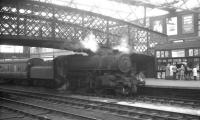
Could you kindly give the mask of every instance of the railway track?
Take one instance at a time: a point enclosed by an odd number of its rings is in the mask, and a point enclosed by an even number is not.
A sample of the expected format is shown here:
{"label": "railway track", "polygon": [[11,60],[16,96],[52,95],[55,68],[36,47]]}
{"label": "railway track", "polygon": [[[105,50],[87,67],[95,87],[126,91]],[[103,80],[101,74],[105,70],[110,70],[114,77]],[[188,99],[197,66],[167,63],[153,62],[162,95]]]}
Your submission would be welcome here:
{"label": "railway track", "polygon": [[199,120],[200,117],[198,116],[185,114],[181,113],[177,113],[164,111],[151,109],[136,107],[132,106],[122,105],[114,103],[108,103],[97,101],[93,101],[84,99],[68,97],[64,96],[55,95],[43,93],[39,93],[23,91],[19,90],[21,91],[12,90],[0,89],[1,91],[11,95],[16,95],[22,99],[36,99],[33,101],[37,100],[37,102],[40,101],[58,104],[68,106],[85,109],[96,110],[101,111],[108,112],[112,114],[118,115],[122,117],[125,117],[137,120],[142,120],[146,119],[151,120]]}
{"label": "railway track", "polygon": [[59,110],[46,107],[44,107],[40,105],[36,105],[31,103],[20,101],[15,100],[7,98],[0,97],[0,101],[4,104],[0,105],[1,108],[6,109],[10,111],[16,112],[24,115],[28,117],[27,120],[31,120],[28,118],[32,118],[38,120],[51,120],[55,119],[56,120],[63,117],[67,120],[98,120],[95,118],[83,116],[77,114],[71,113],[64,111]]}
{"label": "railway track", "polygon": [[[42,120],[50,120],[50,119],[43,116],[41,115],[46,114],[47,114],[47,112],[39,113],[32,113],[25,111],[24,110],[19,108],[20,107],[16,108],[13,108],[13,106],[9,106],[8,104],[1,104],[0,107],[1,111],[3,111],[5,112],[2,112],[0,118],[1,120],[8,119],[10,120],[15,119],[15,120],[18,119],[25,119],[29,120],[27,119],[31,120],[29,119]],[[4,116],[4,114],[8,114],[7,115],[9,114],[9,116]],[[5,98],[4,100],[6,100]],[[11,113],[11,117],[10,115]]]}
{"label": "railway track", "polygon": [[[66,105],[66,103],[62,104],[60,101],[59,103],[55,101],[49,99],[44,100],[42,97],[36,96],[38,97],[29,94],[29,96],[22,93],[17,93],[13,91],[11,94],[11,92],[7,93],[4,91],[4,96],[5,94],[9,95],[9,97],[3,98],[1,96],[0,101],[5,101],[4,104],[13,103],[9,106],[15,107],[19,105],[36,108],[39,109],[48,110],[52,113],[57,113],[54,115],[58,116],[55,118],[55,116],[51,115],[52,116],[57,120],[60,118],[57,114],[61,114],[65,119],[63,120],[105,120],[103,119],[110,120],[131,120],[134,118],[130,117],[129,117],[118,115],[109,114],[104,112],[96,111],[85,109],[79,109],[83,107],[77,107]],[[65,118],[68,117],[73,117],[69,119],[67,119]],[[137,120],[142,120],[140,119],[134,119]],[[76,118],[78,119],[75,119]]]}

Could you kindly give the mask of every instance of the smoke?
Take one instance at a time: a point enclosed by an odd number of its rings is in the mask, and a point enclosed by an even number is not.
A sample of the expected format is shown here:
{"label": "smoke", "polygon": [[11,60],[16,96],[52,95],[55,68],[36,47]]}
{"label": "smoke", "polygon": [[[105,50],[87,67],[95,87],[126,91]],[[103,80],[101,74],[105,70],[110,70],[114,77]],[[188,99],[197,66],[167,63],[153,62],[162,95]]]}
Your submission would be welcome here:
{"label": "smoke", "polygon": [[[84,49],[88,52],[87,50],[90,50],[95,53],[96,52],[98,51],[99,47],[97,40],[94,34],[92,32],[86,36],[85,39],[79,42],[71,42],[73,41],[69,42],[71,41],[67,42],[63,42],[65,43],[61,46],[59,47],[67,49],[80,51],[84,52]],[[120,40],[120,44],[116,46],[115,46],[111,48],[127,54],[130,53],[131,49],[131,46],[130,48],[128,38],[127,36],[123,36]]]}
{"label": "smoke", "polygon": [[129,54],[127,53],[130,53],[131,48],[130,47],[128,41],[128,37],[125,36],[121,38],[120,43],[119,45],[113,47],[113,49],[118,50],[121,52]]}
{"label": "smoke", "polygon": [[99,48],[97,41],[94,34],[91,32],[90,34],[86,36],[86,38],[82,41],[81,42],[82,46],[87,49],[89,49],[93,52],[96,52]]}

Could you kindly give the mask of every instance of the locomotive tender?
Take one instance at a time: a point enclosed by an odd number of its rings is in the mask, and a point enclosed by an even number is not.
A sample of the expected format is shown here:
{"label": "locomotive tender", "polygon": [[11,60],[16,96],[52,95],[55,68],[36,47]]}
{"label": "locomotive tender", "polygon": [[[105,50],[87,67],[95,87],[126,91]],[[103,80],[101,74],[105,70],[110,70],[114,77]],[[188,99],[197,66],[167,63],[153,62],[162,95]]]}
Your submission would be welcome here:
{"label": "locomotive tender", "polygon": [[[117,93],[126,94],[137,93],[137,85],[144,85],[144,81],[140,77],[136,77],[136,76],[132,68],[132,64],[129,55],[114,51],[110,52],[100,52],[96,54],[92,55],[85,55],[79,54],[59,56],[54,59],[51,64],[46,65],[44,61],[38,58],[34,58],[30,59],[24,61],[23,71],[20,71],[20,68],[17,67],[15,70],[13,70],[14,66],[19,66],[19,62],[15,61],[15,60],[7,62],[8,61],[0,62],[0,79],[8,79],[18,84],[26,83],[26,85],[42,86],[54,88],[60,88],[58,89],[64,88],[74,90],[96,90],[94,91],[103,90],[112,90]],[[18,74],[24,72],[24,76],[18,76]],[[35,60],[41,61],[40,62],[32,63]],[[6,65],[13,69],[6,69]],[[10,76],[12,73],[12,77]]]}

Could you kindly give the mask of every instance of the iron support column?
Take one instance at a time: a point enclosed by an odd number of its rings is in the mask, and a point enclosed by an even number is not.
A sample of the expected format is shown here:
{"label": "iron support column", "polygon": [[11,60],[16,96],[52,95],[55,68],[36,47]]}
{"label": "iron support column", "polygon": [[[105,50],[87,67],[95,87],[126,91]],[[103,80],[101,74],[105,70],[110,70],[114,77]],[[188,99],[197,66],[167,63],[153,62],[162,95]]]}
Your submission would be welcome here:
{"label": "iron support column", "polygon": [[109,20],[107,20],[106,27],[106,34],[107,32],[106,37],[106,45],[107,47],[111,45],[109,39]]}
{"label": "iron support column", "polygon": [[144,17],[143,22],[145,28],[146,25],[146,7],[144,5]]}
{"label": "iron support column", "polygon": [[52,7],[52,12],[53,14],[52,18],[53,16],[52,23],[52,37],[54,41],[56,37],[55,36],[55,9],[56,8]]}

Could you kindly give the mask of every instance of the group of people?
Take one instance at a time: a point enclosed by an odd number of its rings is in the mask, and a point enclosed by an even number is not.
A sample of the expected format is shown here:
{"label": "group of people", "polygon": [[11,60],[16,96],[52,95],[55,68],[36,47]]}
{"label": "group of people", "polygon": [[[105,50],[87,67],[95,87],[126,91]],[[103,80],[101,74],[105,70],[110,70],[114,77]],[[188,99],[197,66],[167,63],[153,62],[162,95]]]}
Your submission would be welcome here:
{"label": "group of people", "polygon": [[166,69],[166,74],[165,72],[166,78],[166,79],[181,80],[197,80],[198,73],[199,67],[198,65],[194,65],[193,67],[189,67],[186,63],[184,64],[167,64]]}

